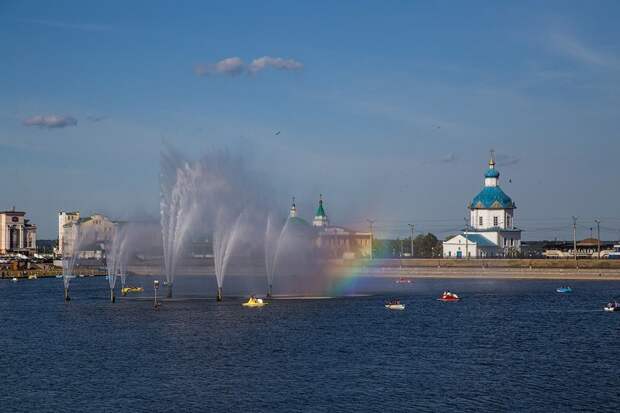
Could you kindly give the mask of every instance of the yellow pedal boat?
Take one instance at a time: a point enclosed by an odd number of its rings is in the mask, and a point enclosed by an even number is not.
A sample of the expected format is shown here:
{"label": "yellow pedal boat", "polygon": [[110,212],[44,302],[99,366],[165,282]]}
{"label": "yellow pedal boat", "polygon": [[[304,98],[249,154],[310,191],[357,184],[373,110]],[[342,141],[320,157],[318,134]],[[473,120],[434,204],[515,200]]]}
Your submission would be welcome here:
{"label": "yellow pedal boat", "polygon": [[121,291],[122,295],[125,295],[129,293],[137,293],[142,292],[145,290],[141,287],[124,287],[126,288],[122,288]]}
{"label": "yellow pedal boat", "polygon": [[268,303],[264,302],[261,298],[256,298],[252,296],[248,301],[242,304],[245,307],[262,307],[266,305]]}

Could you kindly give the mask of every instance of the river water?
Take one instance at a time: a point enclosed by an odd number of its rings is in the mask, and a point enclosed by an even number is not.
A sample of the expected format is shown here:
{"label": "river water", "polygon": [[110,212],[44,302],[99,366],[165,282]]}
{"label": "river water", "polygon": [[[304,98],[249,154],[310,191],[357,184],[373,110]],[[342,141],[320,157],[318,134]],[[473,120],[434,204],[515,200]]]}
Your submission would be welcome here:
{"label": "river water", "polygon": [[[604,313],[601,308],[613,297],[620,298],[620,282],[570,281],[574,293],[566,295],[556,294],[555,288],[568,282],[493,280],[419,280],[385,294],[335,298],[274,300],[263,309],[242,308],[242,298],[230,298],[219,304],[212,300],[179,298],[154,311],[150,300],[119,299],[116,304],[109,304],[105,278],[86,278],[73,281],[71,303],[62,302],[62,280],[0,281],[0,411],[98,412],[125,411],[256,411],[325,412],[382,411],[613,411],[620,407],[620,313]],[[408,308],[400,312],[384,309],[382,301],[397,294]],[[444,303],[435,300],[445,288],[461,294],[462,302]]]}

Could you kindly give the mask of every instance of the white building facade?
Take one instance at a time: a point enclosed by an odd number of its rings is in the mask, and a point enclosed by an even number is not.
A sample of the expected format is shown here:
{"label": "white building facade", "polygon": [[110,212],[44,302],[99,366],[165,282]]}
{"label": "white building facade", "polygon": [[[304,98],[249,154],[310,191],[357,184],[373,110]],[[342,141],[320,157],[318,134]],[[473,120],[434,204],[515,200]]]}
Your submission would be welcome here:
{"label": "white building facade", "polygon": [[463,233],[443,242],[443,257],[448,258],[463,258],[467,257],[478,258],[515,256],[521,252],[521,230],[514,226],[514,212],[516,205],[510,197],[503,192],[499,185],[499,172],[495,167],[495,161],[492,154],[489,166],[485,174],[484,186],[468,206],[470,213],[469,224]]}
{"label": "white building facade", "polygon": [[[71,256],[78,247],[80,251],[80,257],[85,258],[90,258],[101,259],[103,255],[105,243],[111,240],[115,231],[116,223],[105,216],[97,213],[85,218],[80,218],[79,212],[66,213],[62,212],[59,215],[59,251],[61,251],[63,256]],[[67,221],[61,225],[63,221]]]}

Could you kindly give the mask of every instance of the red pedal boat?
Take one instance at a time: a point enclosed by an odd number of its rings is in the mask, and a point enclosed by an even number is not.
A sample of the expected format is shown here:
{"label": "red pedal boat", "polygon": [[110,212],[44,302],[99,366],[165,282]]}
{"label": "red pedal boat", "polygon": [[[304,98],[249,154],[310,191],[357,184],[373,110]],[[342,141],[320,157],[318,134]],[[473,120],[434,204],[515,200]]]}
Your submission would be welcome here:
{"label": "red pedal boat", "polygon": [[460,297],[456,294],[452,293],[448,291],[444,291],[441,297],[437,299],[440,301],[448,302],[459,301],[460,299]]}

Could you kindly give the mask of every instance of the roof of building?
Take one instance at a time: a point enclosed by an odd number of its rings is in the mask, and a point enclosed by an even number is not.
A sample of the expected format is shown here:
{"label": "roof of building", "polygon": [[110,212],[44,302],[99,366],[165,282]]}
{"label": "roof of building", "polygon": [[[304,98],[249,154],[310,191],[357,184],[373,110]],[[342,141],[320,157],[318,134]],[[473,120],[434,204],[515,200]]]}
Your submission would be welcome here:
{"label": "roof of building", "polygon": [[326,217],[326,214],[323,206],[322,195],[319,200],[319,205],[316,212],[315,216],[318,217]]}
{"label": "roof of building", "polygon": [[467,241],[482,247],[496,247],[497,245],[485,237],[479,234],[472,233],[468,233],[466,237],[465,234],[459,234],[443,242],[450,244],[455,238],[462,237],[467,239]]}
{"label": "roof of building", "polygon": [[489,167],[485,174],[485,178],[498,178],[500,175],[499,171],[497,170],[493,167]]}
{"label": "roof of building", "polygon": [[467,236],[464,235],[464,234],[460,234],[464,237],[470,242],[472,242],[479,246],[496,246],[496,244],[495,244],[485,237],[479,234],[467,234]]}
{"label": "roof of building", "polygon": [[509,196],[505,194],[499,186],[489,186],[483,188],[473,199],[469,206],[470,209],[505,209],[516,208],[515,204]]}

